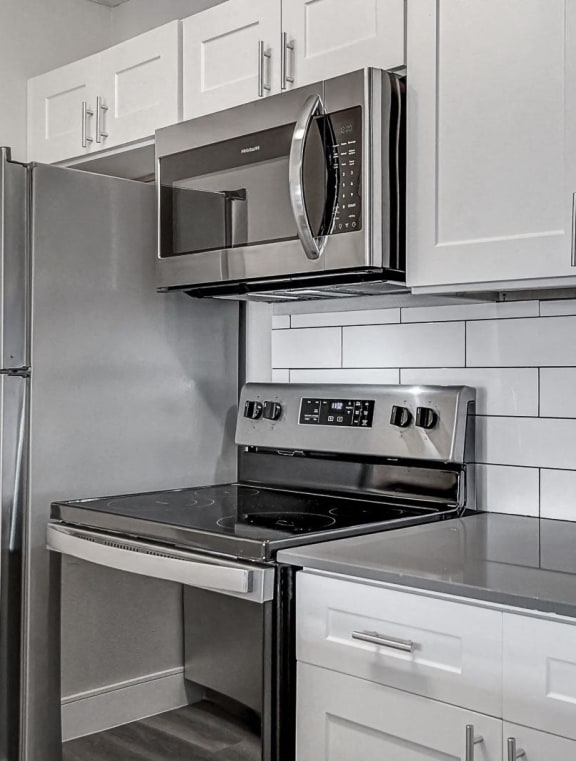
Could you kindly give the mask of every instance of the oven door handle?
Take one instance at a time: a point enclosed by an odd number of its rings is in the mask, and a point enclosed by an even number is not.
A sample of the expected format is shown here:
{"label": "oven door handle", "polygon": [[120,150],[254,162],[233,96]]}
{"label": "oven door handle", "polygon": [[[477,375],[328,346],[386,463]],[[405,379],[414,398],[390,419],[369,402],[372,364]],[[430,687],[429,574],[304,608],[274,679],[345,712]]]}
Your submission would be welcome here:
{"label": "oven door handle", "polygon": [[315,260],[320,259],[326,244],[327,236],[315,237],[310,225],[306,208],[304,189],[304,157],[306,141],[311,124],[315,116],[324,115],[326,112],[321,97],[317,95],[312,95],[306,101],[294,128],[289,157],[289,189],[292,208],[297,228],[297,233],[308,259]]}
{"label": "oven door handle", "polygon": [[271,599],[273,594],[269,576],[274,573],[273,569],[251,569],[191,552],[165,547],[159,544],[50,523],[47,529],[47,548],[52,551],[118,570],[166,580],[260,602]]}

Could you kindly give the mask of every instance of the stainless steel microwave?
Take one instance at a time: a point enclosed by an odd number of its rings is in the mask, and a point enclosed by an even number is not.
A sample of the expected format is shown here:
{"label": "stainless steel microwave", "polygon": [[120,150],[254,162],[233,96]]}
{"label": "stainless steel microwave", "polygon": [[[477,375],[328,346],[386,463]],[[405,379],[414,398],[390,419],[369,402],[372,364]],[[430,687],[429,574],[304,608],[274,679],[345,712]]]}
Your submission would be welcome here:
{"label": "stainless steel microwave", "polygon": [[198,296],[253,294],[265,299],[308,297],[327,293],[341,295],[402,288],[405,277],[405,79],[403,74],[368,68],[162,129],[156,133],[159,227],[157,282],[159,290],[181,289]]}

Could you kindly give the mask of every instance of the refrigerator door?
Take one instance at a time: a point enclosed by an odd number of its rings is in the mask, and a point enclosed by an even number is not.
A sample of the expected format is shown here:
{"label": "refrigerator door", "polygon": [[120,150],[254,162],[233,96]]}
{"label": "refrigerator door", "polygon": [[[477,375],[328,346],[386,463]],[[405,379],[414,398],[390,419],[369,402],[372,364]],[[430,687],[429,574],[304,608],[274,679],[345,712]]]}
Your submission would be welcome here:
{"label": "refrigerator door", "polygon": [[[85,697],[119,694],[107,689],[137,682],[183,667],[181,587],[173,583],[122,572],[72,558],[62,560],[62,595],[60,599],[59,563],[50,561],[46,543],[46,529],[52,501],[234,481],[236,464],[233,430],[237,400],[237,304],[226,302],[194,300],[182,294],[158,294],[155,290],[155,186],[50,166],[36,166],[32,178],[32,264],[30,453],[26,541],[24,659],[26,664],[23,727],[23,761],[60,761],[60,695],[76,713],[83,708],[92,727],[98,727],[98,712]],[[62,671],[59,665],[61,600]]]}
{"label": "refrigerator door", "polygon": [[0,761],[16,761],[18,757],[20,694],[21,585],[22,535],[22,522],[26,465],[28,386],[28,378],[0,374]]}
{"label": "refrigerator door", "polygon": [[27,203],[28,171],[25,166],[10,161],[10,151],[6,148],[0,148],[0,370],[25,367],[29,365],[27,346],[27,314],[28,292],[27,242]]}

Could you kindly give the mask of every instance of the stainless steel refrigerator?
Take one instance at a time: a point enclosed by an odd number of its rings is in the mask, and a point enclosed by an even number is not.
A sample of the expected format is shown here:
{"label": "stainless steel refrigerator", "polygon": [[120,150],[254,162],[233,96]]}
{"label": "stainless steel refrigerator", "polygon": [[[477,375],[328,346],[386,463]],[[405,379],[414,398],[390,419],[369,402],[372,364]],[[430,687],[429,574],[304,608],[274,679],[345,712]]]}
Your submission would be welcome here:
{"label": "stainless steel refrigerator", "polygon": [[[156,294],[154,276],[156,241],[155,189],[150,185],[61,168],[13,163],[7,149],[0,149],[0,479],[1,499],[0,612],[0,761],[58,761],[61,757],[61,694],[85,694],[93,683],[101,690],[107,679],[144,678],[159,657],[161,667],[180,658],[179,599],[175,592],[134,579],[111,584],[87,564],[61,569],[51,565],[45,545],[45,529],[52,500],[223,482],[234,479],[236,462],[231,429],[237,400],[238,306],[231,302],[195,301],[182,294]],[[143,628],[129,612],[146,608],[151,624]]]}

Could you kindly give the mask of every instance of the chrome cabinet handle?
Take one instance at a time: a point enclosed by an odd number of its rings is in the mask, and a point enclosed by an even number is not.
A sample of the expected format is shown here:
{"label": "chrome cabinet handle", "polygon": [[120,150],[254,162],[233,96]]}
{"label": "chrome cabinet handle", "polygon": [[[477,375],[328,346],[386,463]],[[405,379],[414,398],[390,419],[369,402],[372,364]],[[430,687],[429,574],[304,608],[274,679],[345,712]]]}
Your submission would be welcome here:
{"label": "chrome cabinet handle", "polygon": [[353,639],[370,643],[405,652],[413,652],[414,648],[414,644],[412,641],[391,637],[381,635],[376,632],[368,632],[352,631],[352,637]]}
{"label": "chrome cabinet handle", "polygon": [[325,110],[322,100],[319,95],[312,95],[306,100],[301,114],[295,124],[289,156],[289,188],[291,204],[297,228],[297,233],[308,259],[313,260],[319,259],[323,252],[327,241],[327,236],[322,236],[315,238],[309,222],[305,204],[303,171],[305,144],[310,126],[315,116],[325,114]]}
{"label": "chrome cabinet handle", "polygon": [[270,49],[265,49],[264,45],[264,41],[260,40],[258,44],[258,97],[263,97],[265,91],[268,92],[271,90],[271,85],[265,83],[265,59],[270,60],[272,54]]}
{"label": "chrome cabinet handle", "polygon": [[483,736],[475,736],[474,731],[474,725],[466,725],[466,742],[465,761],[474,761],[474,753],[475,745],[485,742]]}
{"label": "chrome cabinet handle", "polygon": [[282,32],[282,44],[281,67],[281,90],[287,90],[287,83],[293,84],[295,80],[293,76],[288,76],[288,64],[287,60],[288,56],[288,51],[294,52],[295,46],[294,40],[288,41],[288,37],[287,32]]}
{"label": "chrome cabinet handle", "polygon": [[507,757],[508,761],[515,761],[518,759],[526,757],[526,752],[522,749],[517,749],[517,740],[513,737],[509,737],[507,740]]}
{"label": "chrome cabinet handle", "polygon": [[96,105],[96,142],[100,144],[102,141],[110,135],[102,129],[103,119],[103,112],[108,112],[108,107],[103,104],[103,100],[101,96],[97,96]]}
{"label": "chrome cabinet handle", "polygon": [[81,139],[82,147],[85,148],[87,147],[89,143],[93,142],[93,138],[88,136],[88,117],[92,117],[94,115],[94,111],[88,107],[87,101],[82,101],[82,134]]}

